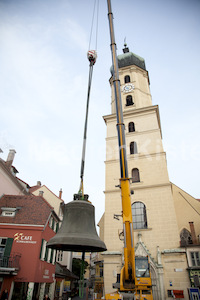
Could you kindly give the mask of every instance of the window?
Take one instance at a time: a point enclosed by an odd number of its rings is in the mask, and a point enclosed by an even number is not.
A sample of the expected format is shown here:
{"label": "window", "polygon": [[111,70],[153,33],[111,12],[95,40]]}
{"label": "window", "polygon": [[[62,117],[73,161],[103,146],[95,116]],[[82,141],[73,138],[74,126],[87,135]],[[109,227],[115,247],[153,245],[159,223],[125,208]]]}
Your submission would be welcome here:
{"label": "window", "polygon": [[7,238],[0,238],[0,257],[1,259],[4,255],[6,244]]}
{"label": "window", "polygon": [[191,256],[192,266],[200,266],[200,252],[194,251],[196,252],[190,252]]}
{"label": "window", "polygon": [[0,238],[0,258],[5,257],[9,258],[11,251],[13,242],[13,238]]}
{"label": "window", "polygon": [[[146,257],[135,257],[135,263],[136,277],[150,277],[149,267],[148,258]],[[146,291],[145,289],[145,293],[146,295]]]}
{"label": "window", "polygon": [[57,232],[59,228],[59,225],[57,221],[52,217],[51,216],[49,223],[49,227],[55,232]]}
{"label": "window", "polygon": [[1,207],[2,211],[2,216],[10,217],[14,217],[15,216],[17,208],[16,210],[16,208],[6,207]]}
{"label": "window", "polygon": [[139,171],[137,168],[133,168],[135,169],[132,169],[132,183],[136,182],[140,182],[140,178]]}
{"label": "window", "polygon": [[61,250],[59,250],[57,256],[57,261],[59,261],[57,262],[62,261],[63,257],[63,251]]}
{"label": "window", "polygon": [[99,267],[100,269],[100,277],[103,277],[103,267],[102,263]]}
{"label": "window", "polygon": [[126,98],[126,106],[130,106],[134,104],[133,101],[131,94],[130,96],[129,94]]}
{"label": "window", "polygon": [[124,83],[129,83],[130,81],[130,76],[128,75],[127,74],[124,78]]}
{"label": "window", "polygon": [[185,228],[181,231],[180,236],[180,242],[181,246],[185,247],[187,245],[193,244],[192,239],[191,233],[186,229]]}
{"label": "window", "polygon": [[141,202],[136,202],[132,204],[132,210],[133,224],[133,228],[136,229],[143,229],[147,228],[147,221],[146,210],[146,206]]}
{"label": "window", "polygon": [[130,154],[134,154],[138,153],[137,149],[137,145],[136,142],[131,142],[130,145]]}
{"label": "window", "polygon": [[128,125],[128,131],[130,132],[134,132],[135,130],[135,126],[134,122],[130,122]]}

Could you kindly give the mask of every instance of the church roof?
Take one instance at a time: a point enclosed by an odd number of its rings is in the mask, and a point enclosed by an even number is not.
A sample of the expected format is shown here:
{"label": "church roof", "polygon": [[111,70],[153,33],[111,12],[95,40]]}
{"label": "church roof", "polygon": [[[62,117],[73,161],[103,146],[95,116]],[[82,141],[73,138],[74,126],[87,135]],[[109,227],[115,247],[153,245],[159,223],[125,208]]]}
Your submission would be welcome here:
{"label": "church roof", "polygon": [[144,70],[146,70],[145,61],[143,58],[131,52],[126,52],[118,56],[118,64],[119,68],[121,68],[132,65],[135,65],[139,67]]}
{"label": "church roof", "polygon": [[[118,65],[119,69],[125,67],[133,65],[135,65],[146,71],[145,60],[141,57],[137,55],[132,52],[129,52],[129,48],[127,46],[126,48],[126,44],[124,44],[125,48],[123,50],[123,54],[117,56],[118,60]],[[110,71],[113,76],[113,66],[111,66]]]}

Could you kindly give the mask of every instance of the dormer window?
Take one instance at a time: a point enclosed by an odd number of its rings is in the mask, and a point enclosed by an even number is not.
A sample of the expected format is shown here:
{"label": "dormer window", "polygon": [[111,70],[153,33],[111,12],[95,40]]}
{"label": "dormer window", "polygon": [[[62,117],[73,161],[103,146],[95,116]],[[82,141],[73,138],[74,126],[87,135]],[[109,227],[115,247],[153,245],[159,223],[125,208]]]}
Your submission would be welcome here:
{"label": "dormer window", "polygon": [[16,214],[17,208],[5,207],[1,207],[2,213],[1,215],[5,217],[14,217]]}
{"label": "dormer window", "polygon": [[130,81],[130,76],[128,75],[127,74],[124,78],[124,83],[129,83]]}

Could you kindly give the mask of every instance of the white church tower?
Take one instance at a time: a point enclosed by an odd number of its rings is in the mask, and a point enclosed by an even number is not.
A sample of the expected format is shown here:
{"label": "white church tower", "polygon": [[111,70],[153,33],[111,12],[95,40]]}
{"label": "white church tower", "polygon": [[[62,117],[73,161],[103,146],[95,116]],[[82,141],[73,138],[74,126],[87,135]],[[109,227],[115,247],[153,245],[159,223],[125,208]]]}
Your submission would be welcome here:
{"label": "white church tower", "polygon": [[[146,68],[144,59],[129,51],[125,44],[123,54],[118,56],[119,72],[119,76],[121,87],[122,104],[126,134],[126,142],[128,166],[130,181],[132,210],[134,231],[135,249],[137,256],[144,256],[149,255],[150,261],[154,300],[161,300],[168,299],[167,291],[174,290],[182,290],[184,294],[185,299],[189,299],[187,289],[190,285],[188,276],[186,255],[184,250],[180,246],[180,235],[172,191],[172,185],[169,180],[166,158],[166,154],[163,149],[162,140],[162,135],[158,105],[152,105],[152,101],[149,84],[149,76]],[[113,77],[110,78],[111,92],[111,114],[103,117],[107,126],[106,147],[105,176],[105,212],[100,222],[100,227],[104,241],[107,247],[107,251],[103,253],[104,267],[104,279],[105,293],[109,293],[113,291],[112,284],[116,282],[119,273],[123,264],[123,241],[121,193],[119,184],[120,172],[118,145],[118,139],[116,125],[116,114],[114,94]],[[180,270],[180,272],[174,272],[175,269]]]}

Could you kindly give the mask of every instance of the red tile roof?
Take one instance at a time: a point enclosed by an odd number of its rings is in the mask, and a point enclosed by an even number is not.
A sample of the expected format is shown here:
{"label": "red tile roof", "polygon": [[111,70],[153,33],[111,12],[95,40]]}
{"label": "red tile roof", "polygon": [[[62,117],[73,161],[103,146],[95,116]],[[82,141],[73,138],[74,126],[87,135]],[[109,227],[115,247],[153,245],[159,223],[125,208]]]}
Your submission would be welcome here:
{"label": "red tile roof", "polygon": [[[26,224],[39,225],[45,225],[48,218],[53,209],[50,205],[44,198],[40,196],[28,195],[3,195],[0,199],[0,223]],[[13,217],[2,216],[2,207],[15,208],[19,208],[16,212],[15,216]]]}

